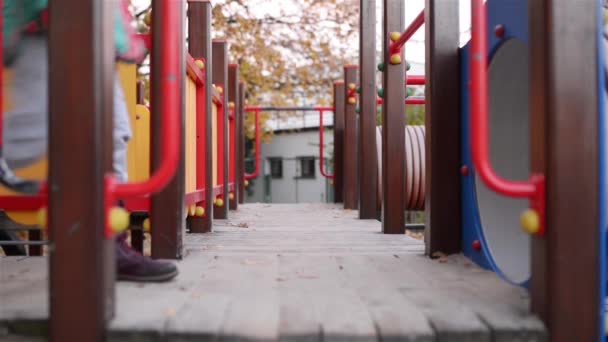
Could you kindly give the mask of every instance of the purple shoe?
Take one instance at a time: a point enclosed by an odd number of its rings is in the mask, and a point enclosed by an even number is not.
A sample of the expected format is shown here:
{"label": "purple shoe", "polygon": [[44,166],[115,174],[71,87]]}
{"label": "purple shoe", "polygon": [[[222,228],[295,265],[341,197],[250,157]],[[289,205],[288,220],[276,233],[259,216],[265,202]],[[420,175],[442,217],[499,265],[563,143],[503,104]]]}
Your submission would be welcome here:
{"label": "purple shoe", "polygon": [[116,237],[116,251],[117,273],[117,280],[141,282],[162,282],[171,280],[179,273],[177,268],[173,263],[162,261],[157,261],[145,256],[130,248],[126,241],[127,233],[122,233]]}

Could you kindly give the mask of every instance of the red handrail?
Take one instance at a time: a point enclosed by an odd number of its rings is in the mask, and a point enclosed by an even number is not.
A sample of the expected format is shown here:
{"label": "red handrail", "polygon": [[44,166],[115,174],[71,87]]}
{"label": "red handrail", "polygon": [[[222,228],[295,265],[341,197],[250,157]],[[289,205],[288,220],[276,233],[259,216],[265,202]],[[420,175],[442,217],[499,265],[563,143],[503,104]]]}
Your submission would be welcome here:
{"label": "red handrail", "polygon": [[424,75],[406,75],[405,85],[425,85],[426,80]]}
{"label": "red handrail", "polygon": [[[405,99],[405,104],[414,105],[421,105],[425,104],[425,98],[423,97],[409,97]],[[376,103],[377,104],[381,104],[383,103],[383,99],[378,97],[377,96]]]}
{"label": "red handrail", "polygon": [[[540,212],[542,222],[542,218],[544,207],[544,176],[539,174],[532,174],[529,181],[514,181],[505,179],[496,174],[489,161],[488,132],[488,92],[487,55],[488,49],[487,44],[487,15],[483,0],[471,0],[472,17],[471,15],[471,49],[469,58],[470,66],[471,92],[470,96],[471,118],[471,139],[472,159],[475,170],[484,183],[491,189],[498,193],[512,197],[528,197],[531,201],[531,206]],[[542,223],[538,233],[543,234],[544,227]]]}
{"label": "red handrail", "polygon": [[324,137],[323,133],[324,129],[323,120],[323,115],[324,111],[331,111],[335,110],[331,107],[317,107],[314,109],[319,111],[319,121],[320,119],[319,126],[319,162],[320,172],[323,177],[331,179],[335,179],[335,174],[329,174],[325,173],[324,166]]}
{"label": "red handrail", "polygon": [[256,178],[259,174],[260,152],[260,122],[259,124],[260,108],[258,107],[245,107],[244,112],[255,112],[255,154],[254,158],[255,166],[254,172],[250,174],[246,173],[244,176],[246,180]]}
{"label": "red handrail", "polygon": [[159,75],[151,75],[162,84],[162,106],[160,111],[162,115],[162,154],[159,168],[146,181],[135,183],[114,184],[114,197],[121,198],[147,195],[160,191],[171,179],[175,173],[179,159],[179,145],[180,137],[179,122],[181,90],[178,75],[182,74],[180,57],[177,51],[181,51],[179,36],[180,18],[179,3],[171,1],[162,1],[160,12],[161,30],[166,36],[161,42],[161,47],[158,51],[158,58],[161,64]]}
{"label": "red handrail", "polygon": [[398,53],[401,48],[413,35],[424,23],[425,19],[425,10],[423,9],[410,25],[403,31],[398,39],[392,42],[391,42],[389,50],[391,54]]}

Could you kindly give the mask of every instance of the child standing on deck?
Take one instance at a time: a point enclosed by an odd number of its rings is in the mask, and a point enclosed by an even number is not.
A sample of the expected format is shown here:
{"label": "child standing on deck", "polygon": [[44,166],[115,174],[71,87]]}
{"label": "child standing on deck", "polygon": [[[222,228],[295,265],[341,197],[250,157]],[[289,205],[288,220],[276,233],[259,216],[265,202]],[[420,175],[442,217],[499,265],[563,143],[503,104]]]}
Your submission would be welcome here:
{"label": "child standing on deck", "polygon": [[[29,165],[40,159],[46,154],[47,146],[48,114],[48,72],[47,54],[48,0],[3,0],[3,35],[4,67],[12,69],[15,76],[8,85],[3,85],[3,90],[11,102],[11,109],[4,112],[3,133],[3,148],[4,158],[10,167],[17,168]],[[153,260],[131,249],[126,242],[127,233],[122,233],[116,239],[117,278],[121,280],[142,281],[166,281],[175,277],[179,272],[173,263]],[[123,92],[119,79],[115,75],[114,90],[113,168],[119,182],[127,182],[127,144],[131,136],[130,122]],[[114,37],[117,56],[118,60],[130,63],[140,63],[145,56],[145,49],[142,42],[137,39],[131,26],[132,18],[126,0],[121,0],[116,8]]]}

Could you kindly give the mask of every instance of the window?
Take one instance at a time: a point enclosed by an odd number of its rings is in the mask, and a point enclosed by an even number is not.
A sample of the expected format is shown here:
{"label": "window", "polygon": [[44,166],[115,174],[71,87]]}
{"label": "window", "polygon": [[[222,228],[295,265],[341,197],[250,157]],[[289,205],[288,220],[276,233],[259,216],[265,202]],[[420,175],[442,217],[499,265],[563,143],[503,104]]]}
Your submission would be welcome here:
{"label": "window", "polygon": [[270,165],[271,177],[274,178],[282,178],[283,176],[283,162],[282,158],[274,157],[270,158],[269,157]]}
{"label": "window", "polygon": [[315,158],[313,157],[299,157],[298,160],[299,160],[300,168],[300,177],[303,178],[315,178]]}

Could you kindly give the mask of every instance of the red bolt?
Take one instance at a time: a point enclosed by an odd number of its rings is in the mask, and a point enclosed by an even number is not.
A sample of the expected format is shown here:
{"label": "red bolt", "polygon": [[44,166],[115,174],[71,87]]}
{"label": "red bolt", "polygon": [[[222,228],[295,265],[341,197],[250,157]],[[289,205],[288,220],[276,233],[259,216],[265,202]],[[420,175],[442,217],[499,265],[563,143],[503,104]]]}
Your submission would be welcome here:
{"label": "red bolt", "polygon": [[494,33],[497,38],[503,38],[505,33],[505,29],[504,26],[499,24],[500,25],[496,25],[494,29]]}
{"label": "red bolt", "polygon": [[481,244],[479,240],[474,240],[472,243],[472,247],[475,251],[479,252],[481,249]]}
{"label": "red bolt", "polygon": [[468,174],[468,167],[467,165],[463,165],[462,167],[461,165],[460,171],[462,176],[467,176]]}

